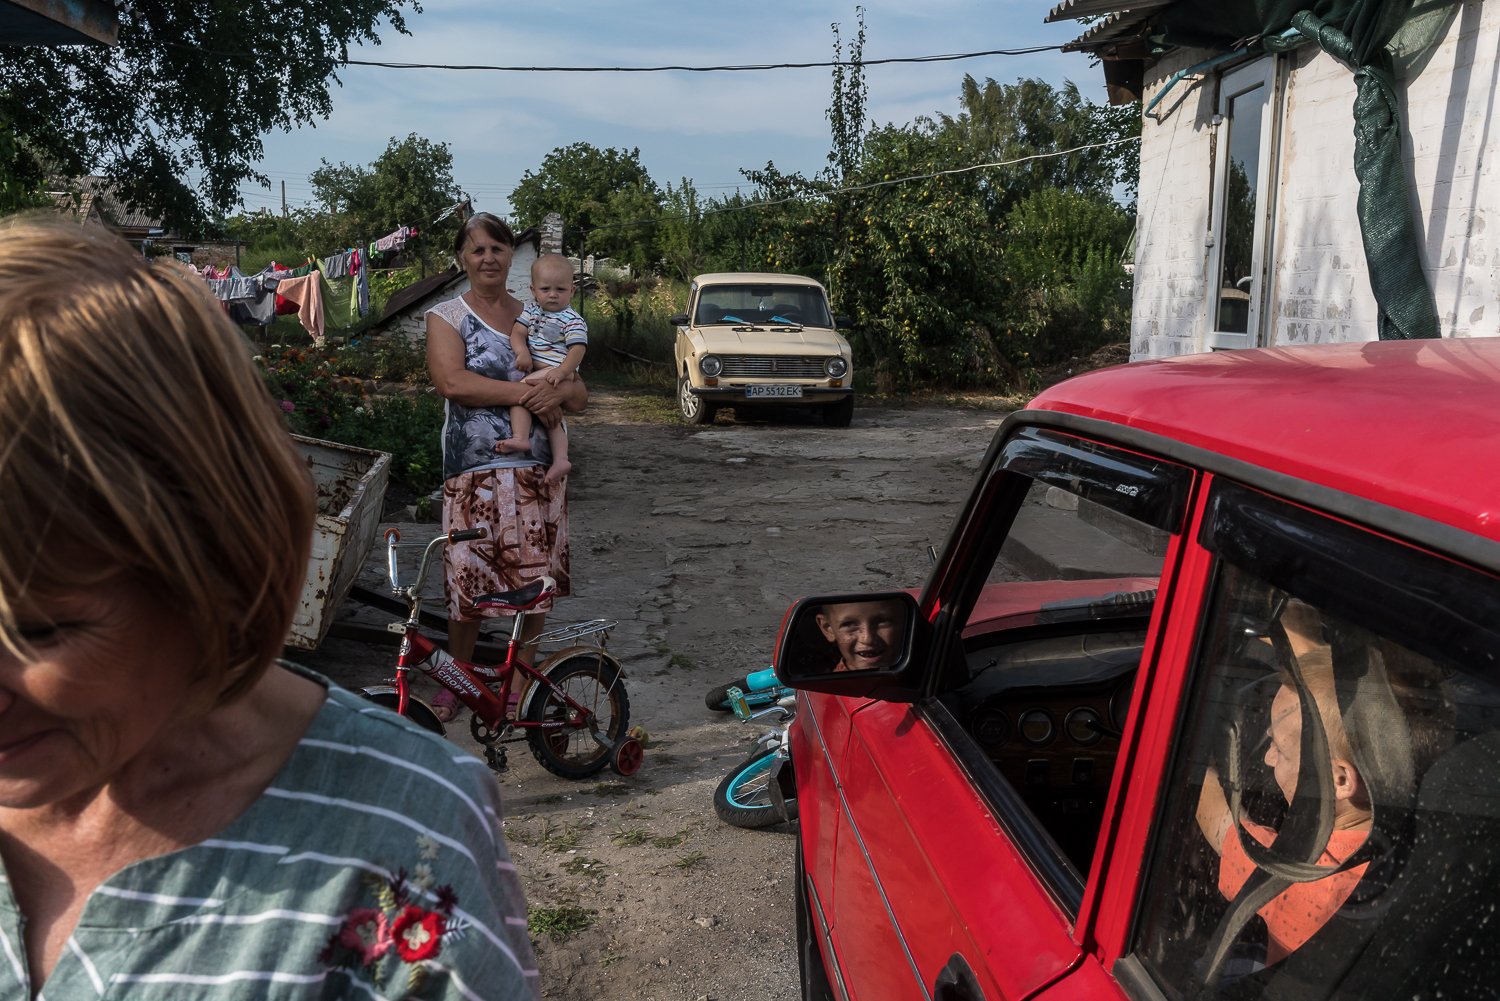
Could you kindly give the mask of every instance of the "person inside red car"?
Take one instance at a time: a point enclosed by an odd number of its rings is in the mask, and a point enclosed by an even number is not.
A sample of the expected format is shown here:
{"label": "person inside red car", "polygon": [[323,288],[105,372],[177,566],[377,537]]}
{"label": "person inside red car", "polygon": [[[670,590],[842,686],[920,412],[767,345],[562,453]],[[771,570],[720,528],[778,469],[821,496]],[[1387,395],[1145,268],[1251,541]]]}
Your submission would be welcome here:
{"label": "person inside red car", "polygon": [[[1304,944],[1346,901],[1365,872],[1366,863],[1334,872],[1367,840],[1373,816],[1368,792],[1353,761],[1353,753],[1338,709],[1331,654],[1327,647],[1317,647],[1298,656],[1298,669],[1317,706],[1327,739],[1334,800],[1334,826],[1317,864],[1330,869],[1330,874],[1312,881],[1293,883],[1258,910],[1268,929],[1266,963],[1275,963]],[[1233,900],[1256,868],[1241,839],[1247,835],[1268,848],[1276,841],[1277,830],[1241,817],[1237,833],[1217,770],[1208,770],[1197,813],[1198,824],[1221,860],[1217,886],[1226,899]],[[1286,676],[1273,697],[1265,761],[1288,804],[1293,802],[1301,764],[1301,709],[1295,680]]]}
{"label": "person inside red car", "polygon": [[830,604],[825,606],[816,615],[817,624],[825,639],[836,647],[840,658],[834,671],[873,670],[891,667],[900,656],[907,617],[905,607],[897,600]]}

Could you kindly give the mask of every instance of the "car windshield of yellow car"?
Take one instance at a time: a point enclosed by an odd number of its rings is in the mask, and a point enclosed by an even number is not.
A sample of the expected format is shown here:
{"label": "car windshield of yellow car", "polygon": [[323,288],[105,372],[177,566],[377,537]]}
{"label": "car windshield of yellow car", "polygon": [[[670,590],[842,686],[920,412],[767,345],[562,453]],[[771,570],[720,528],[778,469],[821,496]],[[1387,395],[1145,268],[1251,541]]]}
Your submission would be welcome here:
{"label": "car windshield of yellow car", "polygon": [[820,288],[813,286],[744,284],[706,286],[700,293],[694,321],[699,324],[802,326],[832,327],[824,294]]}

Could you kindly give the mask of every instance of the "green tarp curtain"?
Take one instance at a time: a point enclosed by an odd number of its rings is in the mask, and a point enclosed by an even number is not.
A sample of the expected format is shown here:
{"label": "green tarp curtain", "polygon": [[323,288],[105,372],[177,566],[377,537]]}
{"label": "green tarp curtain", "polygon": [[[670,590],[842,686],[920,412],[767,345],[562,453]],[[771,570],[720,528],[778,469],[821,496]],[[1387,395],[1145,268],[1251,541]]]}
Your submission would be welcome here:
{"label": "green tarp curtain", "polygon": [[[1387,48],[1413,11],[1413,0],[1257,0],[1228,4],[1220,0],[1179,0],[1163,11],[1162,24],[1166,39],[1174,43],[1227,50],[1255,44],[1266,50],[1288,49],[1302,43],[1302,39],[1282,37],[1292,29],[1353,69],[1356,88],[1354,170],[1359,183],[1357,210],[1372,288],[1379,310],[1379,336],[1381,340],[1439,337],[1441,333],[1433,295],[1423,266],[1413,203],[1402,157],[1401,126],[1395,81]],[[1447,6],[1429,1],[1423,7]]]}

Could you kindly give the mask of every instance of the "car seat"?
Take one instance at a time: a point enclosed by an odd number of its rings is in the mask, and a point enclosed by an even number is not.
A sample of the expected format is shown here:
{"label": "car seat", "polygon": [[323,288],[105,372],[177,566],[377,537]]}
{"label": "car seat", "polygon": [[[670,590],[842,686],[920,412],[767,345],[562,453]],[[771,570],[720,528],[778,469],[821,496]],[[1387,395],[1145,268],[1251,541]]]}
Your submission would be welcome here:
{"label": "car seat", "polygon": [[697,308],[696,324],[709,324],[721,322],[727,311],[715,303],[701,302]]}

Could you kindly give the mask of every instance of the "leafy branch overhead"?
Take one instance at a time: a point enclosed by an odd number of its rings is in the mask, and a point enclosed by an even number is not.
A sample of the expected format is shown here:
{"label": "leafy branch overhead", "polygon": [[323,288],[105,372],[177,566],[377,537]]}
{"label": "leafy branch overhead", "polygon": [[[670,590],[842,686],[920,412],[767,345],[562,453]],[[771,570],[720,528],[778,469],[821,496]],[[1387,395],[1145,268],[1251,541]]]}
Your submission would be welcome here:
{"label": "leafy branch overhead", "polygon": [[239,204],[241,185],[268,183],[256,167],[264,152],[260,136],[269,129],[288,130],[327,117],[332,109],[330,86],[340,83],[337,70],[352,44],[377,44],[382,23],[407,34],[403,11],[422,9],[414,0],[308,0],[285,4],[247,4],[216,0],[161,0],[118,5],[118,46],[0,46],[0,134],[9,133],[19,150],[0,181],[33,191],[54,178],[101,174],[110,178],[119,200],[176,228],[193,231]]}

